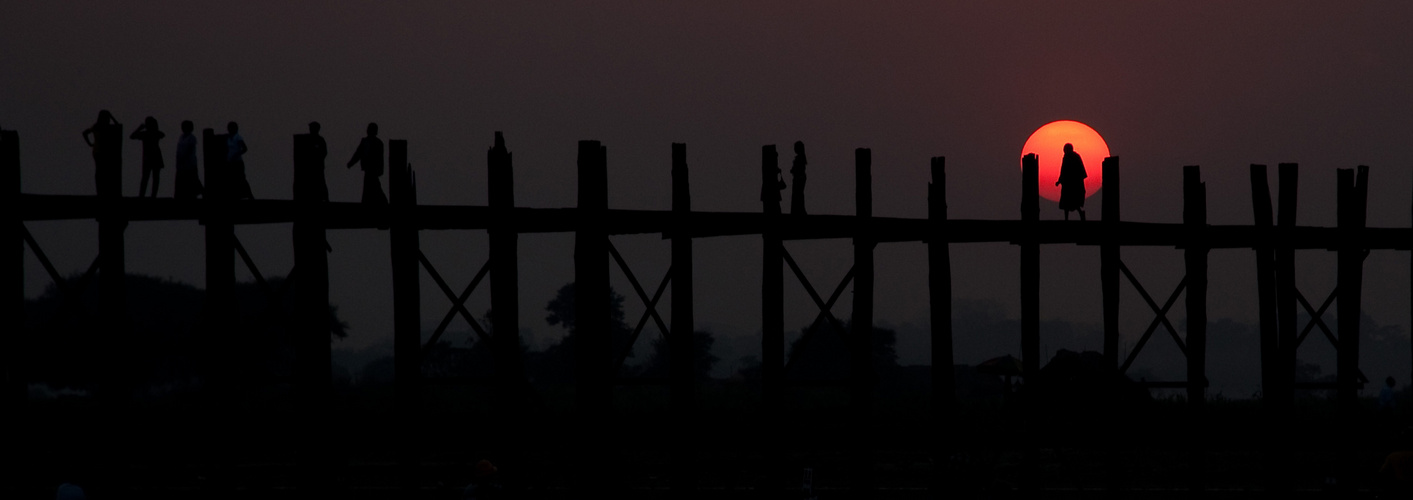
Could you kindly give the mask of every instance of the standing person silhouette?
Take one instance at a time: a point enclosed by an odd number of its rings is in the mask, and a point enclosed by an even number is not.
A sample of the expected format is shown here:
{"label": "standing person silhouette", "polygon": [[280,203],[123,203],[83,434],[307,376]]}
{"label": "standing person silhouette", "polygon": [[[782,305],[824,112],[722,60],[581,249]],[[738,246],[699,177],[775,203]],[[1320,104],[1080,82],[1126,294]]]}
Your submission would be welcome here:
{"label": "standing person silhouette", "polygon": [[119,186],[121,182],[104,182],[107,178],[121,175],[120,170],[114,170],[104,171],[102,164],[104,155],[112,154],[113,148],[117,147],[116,143],[110,142],[121,138],[116,137],[116,128],[121,126],[107,109],[100,110],[95,124],[83,131],[82,136],[91,149],[95,164],[95,180],[101,196],[107,195],[120,196],[120,193],[107,193],[101,192],[107,186]]}
{"label": "standing person silhouette", "polygon": [[793,161],[790,171],[792,175],[793,187],[792,185],[791,215],[806,215],[804,190],[807,178],[806,173],[807,160],[804,145],[802,141],[796,141],[794,144],[794,151],[796,155]]}
{"label": "standing person silhouette", "polygon": [[1074,150],[1072,144],[1066,143],[1064,147],[1064,154],[1059,176],[1056,182],[1056,186],[1062,186],[1059,207],[1064,211],[1065,220],[1069,220],[1069,212],[1078,210],[1080,221],[1085,221],[1085,213],[1084,209],[1085,193],[1084,179],[1088,177],[1082,159]]}
{"label": "standing person silhouette", "polygon": [[158,123],[153,116],[147,116],[143,123],[132,132],[129,139],[142,141],[142,172],[139,193],[139,198],[145,196],[149,176],[152,181],[152,197],[156,198],[160,180],[160,171],[164,166],[159,145],[159,141],[165,137],[164,133],[160,131]]}
{"label": "standing person silhouette", "polygon": [[239,134],[238,124],[232,121],[228,123],[227,153],[226,155],[228,171],[229,193],[232,199],[253,199],[253,194],[247,179],[243,156],[248,150],[246,143]]}
{"label": "standing person silhouette", "polygon": [[194,125],[192,121],[186,120],[181,123],[182,133],[177,142],[175,168],[176,166],[174,197],[178,199],[194,199],[202,193],[203,187],[200,181],[197,170],[197,156],[196,151],[197,141],[193,133]]}
{"label": "standing person silhouette", "polygon": [[369,204],[387,204],[387,199],[382,190],[379,177],[383,174],[384,166],[384,160],[383,156],[384,148],[383,142],[377,137],[378,127],[376,123],[370,123],[367,127],[367,136],[363,138],[353,156],[347,164],[347,168],[351,168],[355,164],[361,163],[364,174],[364,180],[362,194],[362,203]]}

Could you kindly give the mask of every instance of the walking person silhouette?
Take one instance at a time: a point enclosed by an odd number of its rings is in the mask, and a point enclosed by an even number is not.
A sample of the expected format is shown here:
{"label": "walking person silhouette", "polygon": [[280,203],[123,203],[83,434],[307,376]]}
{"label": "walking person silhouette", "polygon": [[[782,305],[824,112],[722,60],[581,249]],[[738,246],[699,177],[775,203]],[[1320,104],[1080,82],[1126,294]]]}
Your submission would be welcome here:
{"label": "walking person silhouette", "polygon": [[253,194],[247,179],[243,156],[248,150],[245,142],[238,132],[239,128],[237,122],[228,122],[227,154],[228,180],[231,191],[228,193],[232,199],[253,199]]}
{"label": "walking person silhouette", "polygon": [[142,170],[139,193],[139,198],[145,196],[149,176],[152,181],[152,197],[156,198],[160,179],[160,171],[164,166],[159,145],[159,141],[165,137],[164,133],[160,131],[158,123],[153,116],[147,116],[142,125],[136,128],[130,136],[131,140],[139,140],[142,144]]}
{"label": "walking person silhouette", "polygon": [[363,138],[353,156],[347,164],[347,169],[360,162],[364,173],[364,180],[362,194],[362,203],[369,204],[387,204],[387,199],[382,190],[380,178],[384,170],[384,144],[377,136],[379,126],[375,123],[370,123],[367,127],[367,136]]}
{"label": "walking person silhouette", "polygon": [[1069,220],[1069,211],[1078,211],[1080,220],[1085,221],[1084,203],[1085,199],[1085,189],[1084,180],[1087,175],[1082,159],[1074,150],[1072,144],[1066,143],[1064,147],[1064,154],[1059,176],[1056,182],[1056,186],[1062,186],[1059,207],[1064,211],[1065,220]]}
{"label": "walking person silhouette", "polygon": [[174,198],[181,199],[193,199],[202,194],[203,188],[197,172],[197,158],[196,154],[197,140],[193,134],[194,126],[193,121],[186,120],[181,123],[182,133],[177,142]]}

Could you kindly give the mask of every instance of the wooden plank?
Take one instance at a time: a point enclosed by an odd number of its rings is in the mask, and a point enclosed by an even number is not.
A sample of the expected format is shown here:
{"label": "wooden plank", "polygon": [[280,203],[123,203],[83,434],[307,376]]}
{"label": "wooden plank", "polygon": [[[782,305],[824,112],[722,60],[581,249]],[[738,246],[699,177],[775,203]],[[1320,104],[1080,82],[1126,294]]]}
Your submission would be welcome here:
{"label": "wooden plank", "polygon": [[785,486],[783,471],[779,465],[785,454],[777,435],[784,429],[783,412],[785,367],[783,297],[784,282],[782,253],[780,196],[777,178],[779,174],[777,151],[775,145],[764,145],[762,149],[761,219],[762,251],[762,349],[762,404],[763,414],[759,444],[768,463],[774,464],[766,473],[762,490],[773,492]]}
{"label": "wooden plank", "polygon": [[[1277,380],[1276,368],[1280,363],[1276,309],[1274,248],[1269,244],[1259,244],[1255,247],[1256,267],[1256,284],[1258,304],[1259,337],[1263,401],[1269,401],[1269,396],[1277,392],[1280,384]],[[1268,183],[1267,169],[1266,165],[1252,164],[1250,170],[1254,233],[1269,235],[1274,224],[1274,217]],[[1261,239],[1269,242],[1269,236]]]}
{"label": "wooden plank", "polygon": [[[1362,262],[1365,249],[1358,246],[1355,242],[1346,240],[1339,248],[1337,256],[1337,284],[1339,291],[1336,304],[1337,310],[1337,327],[1339,344],[1337,356],[1337,399],[1347,412],[1357,412],[1359,384],[1357,378],[1359,360],[1361,303],[1362,293]],[[1365,223],[1367,191],[1368,166],[1359,166],[1357,172],[1353,169],[1337,169],[1337,217],[1340,229],[1348,230],[1362,228]]]}

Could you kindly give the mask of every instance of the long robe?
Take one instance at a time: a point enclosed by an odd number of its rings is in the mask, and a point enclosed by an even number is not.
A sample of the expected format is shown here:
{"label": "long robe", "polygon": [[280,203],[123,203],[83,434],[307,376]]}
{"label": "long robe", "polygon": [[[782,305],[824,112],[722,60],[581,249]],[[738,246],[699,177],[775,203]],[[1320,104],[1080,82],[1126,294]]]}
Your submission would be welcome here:
{"label": "long robe", "polygon": [[1060,208],[1065,211],[1077,210],[1083,207],[1086,193],[1084,182],[1087,175],[1082,159],[1077,153],[1071,151],[1065,153],[1063,158],[1058,181],[1061,183],[1061,195],[1059,203]]}

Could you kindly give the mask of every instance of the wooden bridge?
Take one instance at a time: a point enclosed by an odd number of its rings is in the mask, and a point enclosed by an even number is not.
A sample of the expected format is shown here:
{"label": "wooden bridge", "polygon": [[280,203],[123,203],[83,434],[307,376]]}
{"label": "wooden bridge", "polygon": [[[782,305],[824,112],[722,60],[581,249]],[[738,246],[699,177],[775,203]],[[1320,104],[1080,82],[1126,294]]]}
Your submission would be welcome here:
{"label": "wooden bridge", "polygon": [[[1021,342],[1024,375],[1034,377],[1039,371],[1039,248],[1047,244],[1095,245],[1100,251],[1105,364],[1121,374],[1160,327],[1176,342],[1188,360],[1186,380],[1149,382],[1150,387],[1186,388],[1193,429],[1200,429],[1205,398],[1208,250],[1221,248],[1252,249],[1257,271],[1263,396],[1277,412],[1293,403],[1296,349],[1315,328],[1338,347],[1337,401],[1352,414],[1362,382],[1358,369],[1360,300],[1364,256],[1372,249],[1410,250],[1413,228],[1365,228],[1369,168],[1337,170],[1338,227],[1299,226],[1295,218],[1298,166],[1289,163],[1278,166],[1279,199],[1274,210],[1266,165],[1250,166],[1255,225],[1208,225],[1205,188],[1197,166],[1183,167],[1183,223],[1167,224],[1121,221],[1119,157],[1105,158],[1102,165],[1104,199],[1101,221],[1039,221],[1038,160],[1033,154],[1021,159],[1020,216],[1017,220],[955,220],[947,218],[945,158],[932,158],[927,219],[873,217],[869,149],[855,150],[856,212],[853,216],[782,214],[776,182],[779,158],[774,145],[761,148],[763,210],[758,213],[701,212],[691,210],[686,145],[673,144],[665,165],[672,169],[672,209],[664,211],[608,209],[606,147],[595,140],[578,144],[578,207],[542,210],[515,206],[511,155],[499,138],[487,154],[489,206],[418,205],[414,172],[408,166],[408,141],[389,142],[390,203],[383,205],[325,201],[322,158],[314,157],[309,135],[293,136],[294,200],[232,200],[224,137],[207,128],[203,135],[206,195],[202,200],[121,197],[121,125],[99,131],[94,155],[98,176],[97,196],[24,194],[20,185],[19,137],[15,131],[0,132],[0,167],[12,230],[9,317],[23,316],[24,247],[28,246],[56,282],[60,277],[24,224],[30,220],[95,219],[99,225],[99,255],[86,275],[96,277],[103,317],[119,318],[124,314],[125,226],[136,221],[191,220],[204,224],[206,237],[206,322],[218,337],[233,323],[236,258],[255,266],[232,232],[235,225],[293,222],[296,366],[294,377],[310,430],[326,415],[330,368],[326,231],[353,228],[387,228],[391,244],[397,406],[410,427],[421,377],[420,358],[456,315],[463,315],[495,352],[494,381],[505,422],[517,420],[516,393],[526,384],[519,342],[517,237],[523,233],[574,232],[577,330],[575,384],[579,448],[590,454],[611,444],[596,427],[612,412],[612,390],[625,357],[610,341],[609,271],[619,265],[647,308],[632,337],[636,339],[650,318],[669,341],[672,414],[682,430],[668,437],[680,451],[702,446],[691,434],[698,388],[694,375],[693,239],[737,235],[759,235],[764,241],[762,286],[762,432],[788,425],[775,416],[787,389],[783,295],[786,267],[800,280],[825,319],[836,321],[831,310],[852,282],[850,414],[865,429],[873,398],[874,246],[882,242],[921,242],[928,246],[933,366],[952,366],[950,243],[1003,242],[1021,246]],[[419,232],[427,230],[488,230],[490,258],[465,290],[457,294],[419,249]],[[785,240],[850,238],[855,246],[853,267],[827,298],[816,290],[781,243]],[[1186,276],[1161,306],[1124,265],[1120,251],[1133,245],[1183,248]],[[651,296],[610,242],[610,235],[656,233],[671,241],[671,266]],[[1296,289],[1295,250],[1330,250],[1338,253],[1338,290],[1316,308]],[[1126,279],[1156,316],[1126,360],[1119,356],[1119,288]],[[429,342],[422,342],[420,268],[424,268],[453,305]],[[932,370],[936,418],[945,423],[956,403],[952,370]],[[486,332],[463,305],[484,278],[489,279],[493,328]],[[10,404],[23,404],[25,375],[18,371],[20,353],[11,346],[5,356]],[[673,488],[692,489],[692,458],[685,452],[675,460]],[[1180,335],[1166,315],[1181,295],[1186,298],[1187,335]],[[600,488],[605,466],[588,458],[580,485]],[[659,298],[671,284],[670,325],[658,313]],[[1332,303],[1338,313],[1337,336],[1321,318]],[[852,436],[860,457],[871,457],[865,440]],[[1296,317],[1302,307],[1312,318],[1301,332]],[[945,431],[934,438],[934,450],[947,448]],[[413,465],[418,458],[409,447],[400,460]],[[1201,467],[1193,467],[1193,485],[1201,487]]]}

